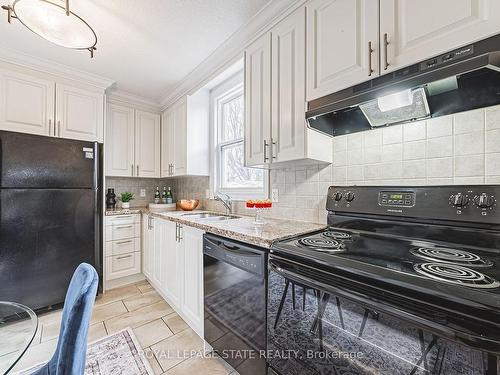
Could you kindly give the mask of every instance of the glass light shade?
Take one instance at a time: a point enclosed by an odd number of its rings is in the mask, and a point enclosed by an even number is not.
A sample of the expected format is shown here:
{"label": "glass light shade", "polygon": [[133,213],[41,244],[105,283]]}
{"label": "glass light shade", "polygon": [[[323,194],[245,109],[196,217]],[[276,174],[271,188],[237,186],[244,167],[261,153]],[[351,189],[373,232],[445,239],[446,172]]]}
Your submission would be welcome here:
{"label": "glass light shade", "polygon": [[50,1],[46,0],[14,0],[12,4],[16,17],[28,28],[36,34],[53,43],[67,48],[78,49],[88,49],[95,46],[97,42],[96,34],[86,22],[74,13],[66,14],[64,5],[61,1],[55,0]]}

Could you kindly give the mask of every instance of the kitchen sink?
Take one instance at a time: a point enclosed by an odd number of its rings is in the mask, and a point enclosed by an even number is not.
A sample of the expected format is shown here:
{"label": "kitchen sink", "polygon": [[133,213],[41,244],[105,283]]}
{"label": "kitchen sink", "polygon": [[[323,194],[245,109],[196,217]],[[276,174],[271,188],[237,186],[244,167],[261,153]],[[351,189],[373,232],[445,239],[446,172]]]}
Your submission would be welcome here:
{"label": "kitchen sink", "polygon": [[188,218],[197,219],[204,219],[217,221],[218,220],[222,221],[223,220],[237,219],[239,216],[230,215],[214,213],[187,213],[182,215],[183,216]]}

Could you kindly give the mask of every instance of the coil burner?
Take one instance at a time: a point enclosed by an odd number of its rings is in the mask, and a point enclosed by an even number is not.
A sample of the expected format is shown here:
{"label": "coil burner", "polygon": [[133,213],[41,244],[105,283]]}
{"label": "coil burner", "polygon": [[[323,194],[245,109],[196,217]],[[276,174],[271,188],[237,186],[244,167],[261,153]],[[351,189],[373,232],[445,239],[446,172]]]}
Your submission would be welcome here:
{"label": "coil burner", "polygon": [[451,264],[441,263],[420,263],[413,266],[414,270],[419,274],[439,281],[467,287],[488,289],[500,287],[500,283],[494,279],[475,270],[465,267]]}
{"label": "coil burner", "polygon": [[318,250],[328,252],[338,252],[344,250],[344,244],[340,241],[333,239],[321,237],[306,237],[297,241],[299,245]]}
{"label": "coil burner", "polygon": [[494,264],[490,261],[484,259],[475,254],[463,250],[441,247],[428,248],[420,247],[409,250],[413,255],[422,259],[433,262],[448,263],[471,267],[490,267]]}

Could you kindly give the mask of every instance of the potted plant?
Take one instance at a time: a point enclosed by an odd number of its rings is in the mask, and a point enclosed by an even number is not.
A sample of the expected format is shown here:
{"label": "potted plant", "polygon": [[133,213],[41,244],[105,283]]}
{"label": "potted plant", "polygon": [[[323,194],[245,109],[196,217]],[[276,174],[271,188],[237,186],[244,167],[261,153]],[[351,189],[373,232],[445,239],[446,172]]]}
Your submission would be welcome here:
{"label": "potted plant", "polygon": [[122,203],[121,205],[123,209],[129,209],[130,207],[130,201],[134,199],[133,193],[129,192],[121,192],[118,198]]}

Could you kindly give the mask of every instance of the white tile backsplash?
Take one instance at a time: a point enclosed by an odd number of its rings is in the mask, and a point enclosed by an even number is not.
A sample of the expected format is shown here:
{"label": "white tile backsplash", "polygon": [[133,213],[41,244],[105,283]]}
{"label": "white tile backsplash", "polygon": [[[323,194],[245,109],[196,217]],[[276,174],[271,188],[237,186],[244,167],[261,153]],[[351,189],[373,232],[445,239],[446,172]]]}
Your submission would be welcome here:
{"label": "white tile backsplash", "polygon": [[[350,135],[335,137],[333,141],[333,164],[329,166],[292,167],[282,171],[272,170],[271,175],[284,175],[285,185],[278,184],[284,192],[280,191],[280,203],[266,214],[272,217],[285,217],[292,212],[298,219],[307,220],[314,216],[312,212],[316,210],[315,221],[325,222],[326,218],[325,202],[328,186],[349,184],[362,185],[434,185],[500,183],[500,106],[453,115],[445,116],[413,123],[387,127]],[[274,177],[271,181],[281,180],[283,177]],[[288,211],[280,211],[285,207]]]}

